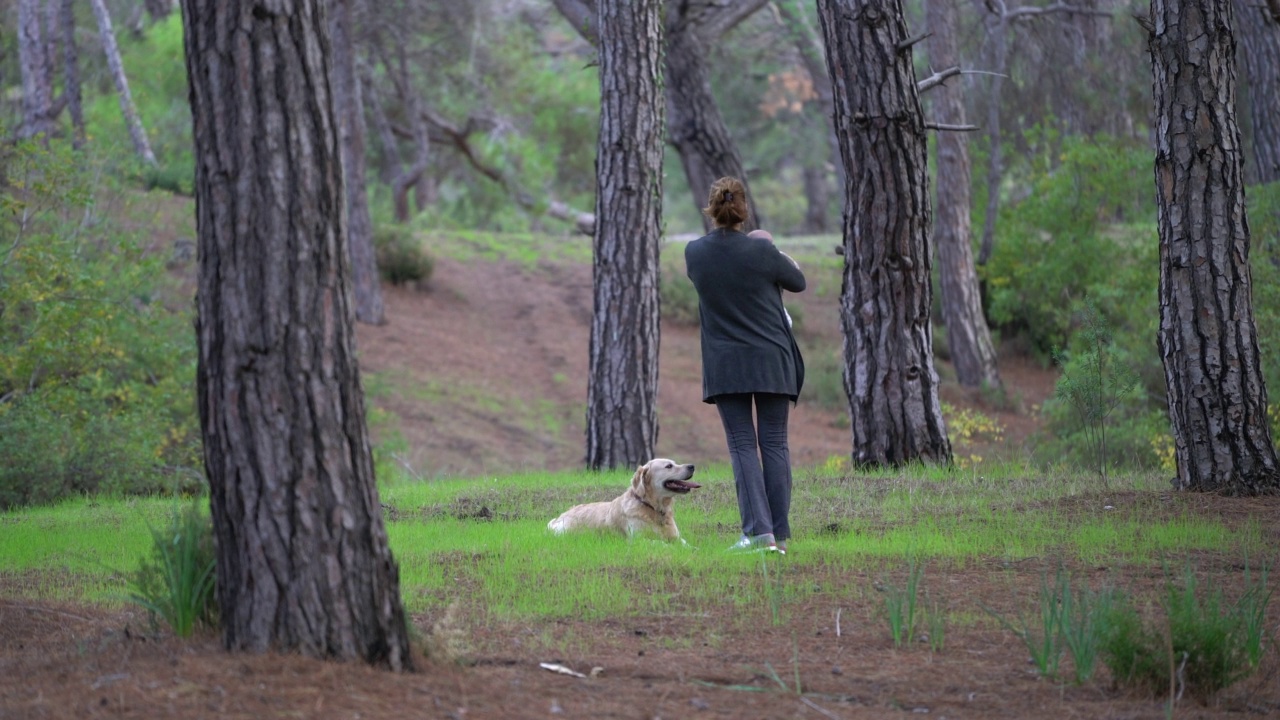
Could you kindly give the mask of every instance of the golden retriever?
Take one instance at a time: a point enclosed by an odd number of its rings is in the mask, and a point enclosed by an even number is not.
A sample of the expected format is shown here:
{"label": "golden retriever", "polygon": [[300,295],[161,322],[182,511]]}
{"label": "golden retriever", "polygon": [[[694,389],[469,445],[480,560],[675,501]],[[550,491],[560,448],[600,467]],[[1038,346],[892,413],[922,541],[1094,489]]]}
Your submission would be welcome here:
{"label": "golden retriever", "polygon": [[627,490],[612,501],[588,503],[574,506],[548,523],[548,528],[557,534],[572,530],[585,529],[613,530],[630,537],[644,530],[652,530],[665,540],[678,540],[680,536],[673,514],[673,501],[676,496],[684,495],[701,486],[691,480],[695,470],[694,464],[678,464],[667,458],[656,458],[638,467]]}

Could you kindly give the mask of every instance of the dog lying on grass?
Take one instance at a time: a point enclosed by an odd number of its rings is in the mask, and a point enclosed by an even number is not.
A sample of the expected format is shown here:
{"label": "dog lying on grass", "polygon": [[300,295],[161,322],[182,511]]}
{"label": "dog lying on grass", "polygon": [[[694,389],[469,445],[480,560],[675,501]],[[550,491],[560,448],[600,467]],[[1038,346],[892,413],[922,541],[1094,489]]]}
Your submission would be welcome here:
{"label": "dog lying on grass", "polygon": [[576,505],[548,523],[548,528],[557,534],[572,530],[587,529],[613,530],[630,537],[642,531],[651,530],[665,540],[671,541],[681,539],[673,514],[674,497],[687,494],[701,485],[690,480],[695,472],[694,464],[678,464],[667,458],[656,458],[638,467],[627,490],[612,501]]}

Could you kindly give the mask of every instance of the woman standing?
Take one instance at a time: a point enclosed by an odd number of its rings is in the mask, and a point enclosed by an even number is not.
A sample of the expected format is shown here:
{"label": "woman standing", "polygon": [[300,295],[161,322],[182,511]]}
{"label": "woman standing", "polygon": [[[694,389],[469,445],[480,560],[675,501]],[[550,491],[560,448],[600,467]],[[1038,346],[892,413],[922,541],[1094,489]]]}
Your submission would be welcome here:
{"label": "woman standing", "polygon": [[727,176],[713,183],[704,213],[713,220],[716,229],[685,247],[686,270],[699,296],[704,402],[715,404],[725,429],[742,523],[742,536],[730,550],[764,550],[785,554],[790,531],[788,518],[792,483],[788,441],[789,405],[797,400],[804,380],[804,363],[788,322],[778,288],[799,293],[807,288],[803,272],[768,239],[748,236],[741,231],[750,214],[743,182]]}

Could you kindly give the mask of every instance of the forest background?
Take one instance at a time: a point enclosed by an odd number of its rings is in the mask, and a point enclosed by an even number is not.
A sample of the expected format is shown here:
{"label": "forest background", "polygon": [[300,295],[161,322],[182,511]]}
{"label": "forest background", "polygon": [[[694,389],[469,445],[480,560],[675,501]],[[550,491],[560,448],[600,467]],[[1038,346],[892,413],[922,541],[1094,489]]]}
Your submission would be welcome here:
{"label": "forest background", "polygon": [[[194,406],[195,343],[190,302],[192,143],[180,20],[171,3],[119,0],[76,5],[47,3],[46,28],[65,26],[52,8],[71,7],[83,92],[84,139],[76,137],[61,73],[50,73],[58,115],[47,142],[6,143],[2,157],[5,219],[0,241],[0,509],[88,492],[146,492],[201,484],[200,434]],[[1059,398],[1044,405],[1044,427],[1026,461],[1098,468],[1093,434],[1100,424],[1070,401],[1071,383],[1092,377],[1106,400],[1107,463],[1173,471],[1164,377],[1156,344],[1158,248],[1152,166],[1151,75],[1144,34],[1133,19],[1146,5],[1103,1],[1083,12],[977,3],[958,5],[957,39],[966,116],[978,126],[969,139],[973,240],[986,317],[1003,351],[1025,355],[1061,372]],[[496,247],[584,239],[575,226],[593,205],[599,89],[593,50],[550,1],[371,2],[354,16],[352,38],[367,128],[367,188],[381,271],[389,282],[428,282],[448,237],[484,235]],[[769,3],[706,48],[714,97],[743,156],[759,215],[775,235],[819,249],[839,245],[840,164],[830,139],[829,90],[812,63],[820,38],[810,2]],[[1277,143],[1247,109],[1260,90],[1242,70],[1237,114],[1245,139],[1255,315],[1276,438],[1280,323],[1280,183],[1260,170],[1250,147]],[[0,75],[6,136],[23,127],[19,64],[19,2],[0,2]],[[700,235],[700,188],[689,188],[677,153],[667,148],[663,209],[668,241]],[[663,318],[694,320],[693,295],[680,265],[663,253]],[[824,362],[831,348],[809,348],[815,361],[812,399],[836,408],[844,402],[837,361]],[[380,477],[397,468],[395,432],[378,434]],[[112,68],[98,10],[114,19],[122,73]],[[157,247],[146,231],[149,222],[187,228],[171,246]],[[120,76],[126,78],[138,121],[132,129],[121,108]],[[995,409],[1018,401],[994,388],[985,399]],[[911,27],[924,26],[919,2],[905,6]],[[935,326],[935,353],[946,359],[946,330]],[[388,429],[395,424],[373,401],[373,420]],[[61,67],[65,56],[50,42],[48,61]],[[917,53],[917,77],[934,72]],[[139,149],[139,126],[154,161]],[[1258,10],[1241,2],[1238,17]],[[935,292],[934,322],[943,319]]]}

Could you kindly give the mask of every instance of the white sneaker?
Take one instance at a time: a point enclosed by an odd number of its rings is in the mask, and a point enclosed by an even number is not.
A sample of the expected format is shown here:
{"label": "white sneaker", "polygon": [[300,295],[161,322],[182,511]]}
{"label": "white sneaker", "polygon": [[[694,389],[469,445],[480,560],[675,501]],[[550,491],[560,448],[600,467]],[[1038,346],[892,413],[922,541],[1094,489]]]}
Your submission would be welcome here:
{"label": "white sneaker", "polygon": [[778,552],[779,550],[772,533],[768,533],[752,536],[742,535],[739,540],[729,547],[727,551],[732,553],[751,552]]}

